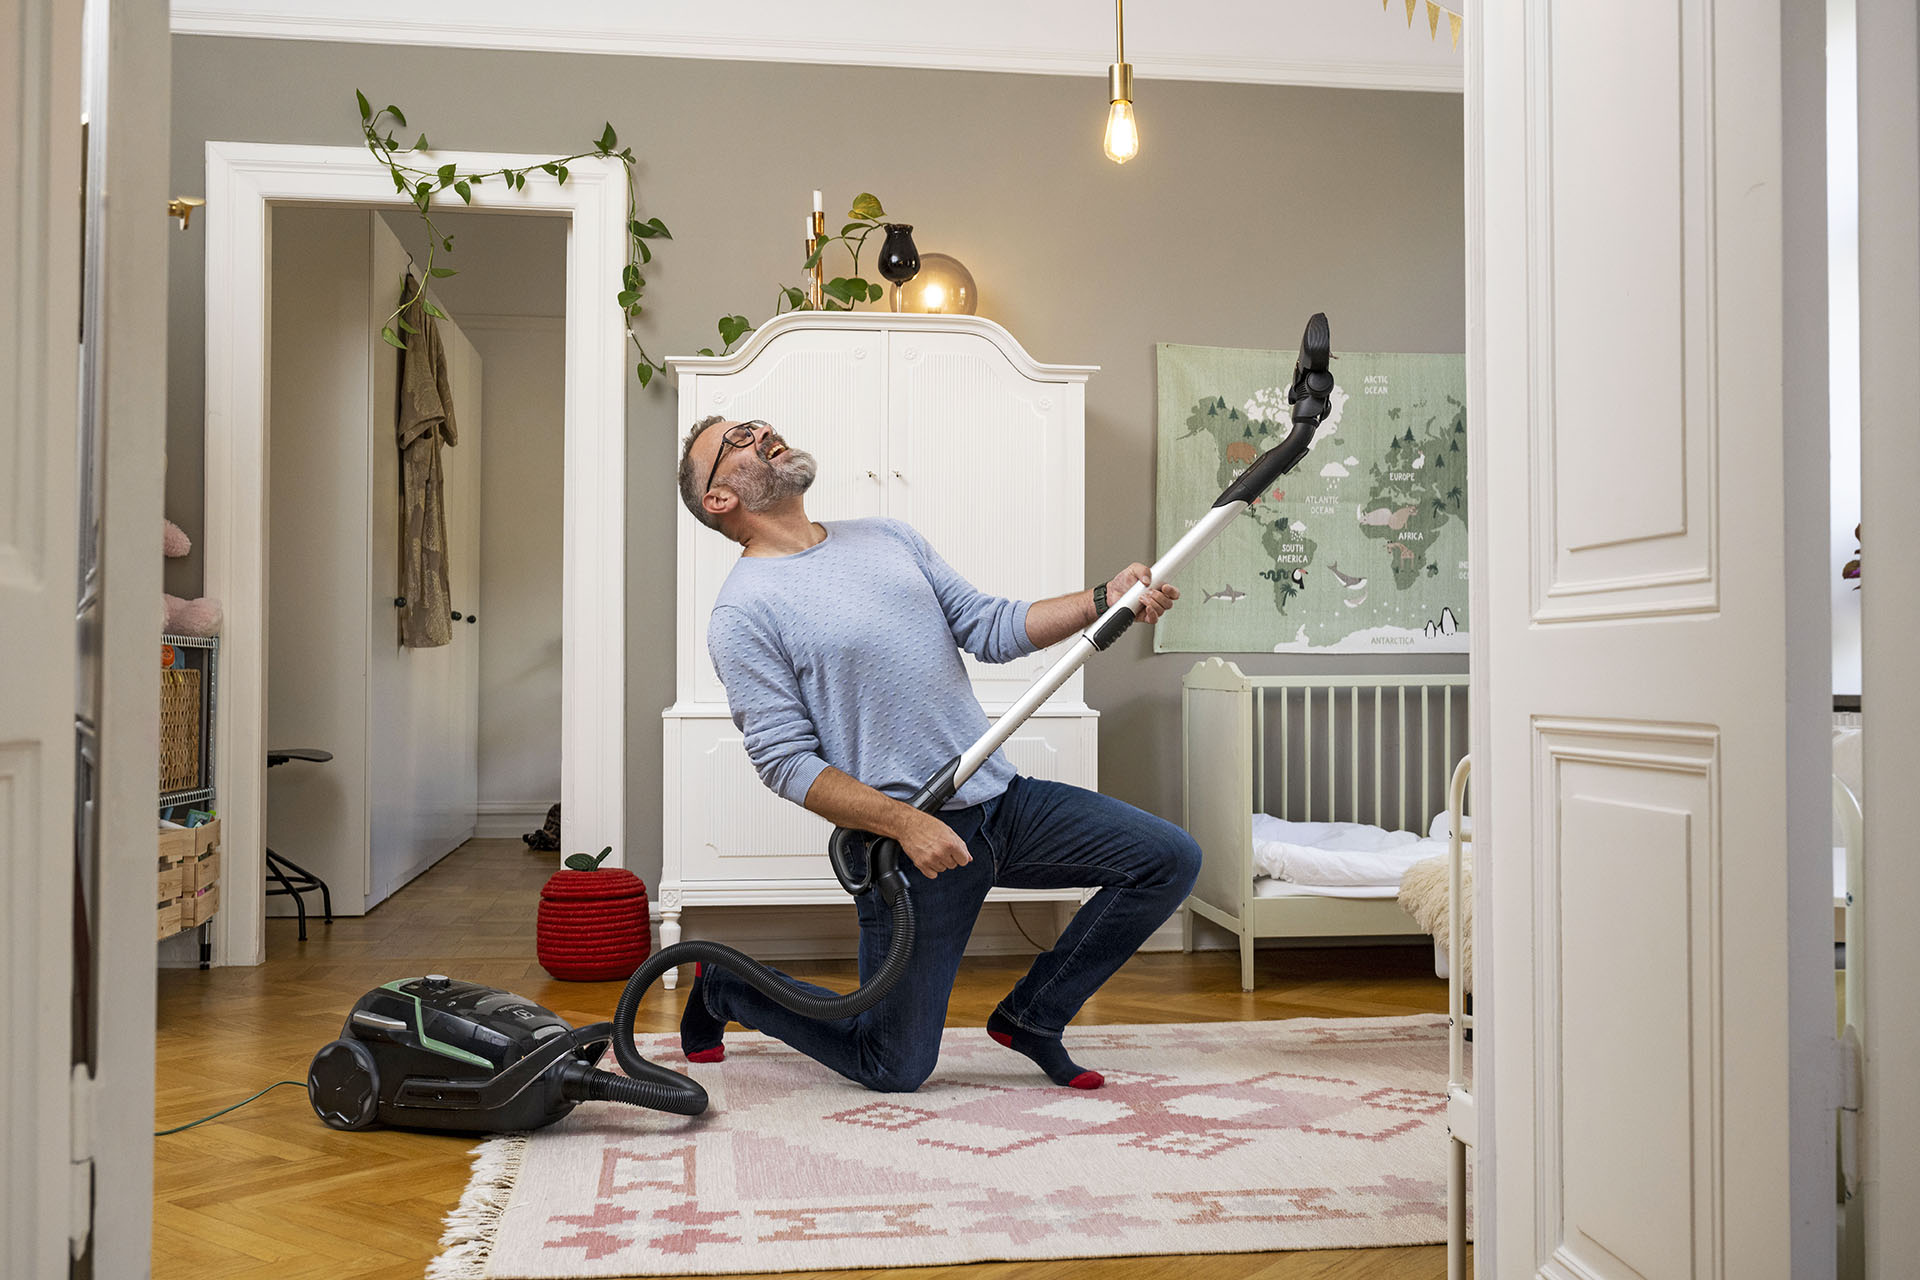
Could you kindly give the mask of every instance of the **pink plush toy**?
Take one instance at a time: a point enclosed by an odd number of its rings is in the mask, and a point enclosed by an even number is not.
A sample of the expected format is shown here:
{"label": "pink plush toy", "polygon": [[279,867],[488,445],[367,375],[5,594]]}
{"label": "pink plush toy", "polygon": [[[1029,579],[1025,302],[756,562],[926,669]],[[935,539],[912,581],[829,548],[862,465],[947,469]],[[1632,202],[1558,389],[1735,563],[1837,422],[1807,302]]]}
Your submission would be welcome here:
{"label": "pink plush toy", "polygon": [[[202,597],[189,600],[163,593],[165,612],[164,631],[169,634],[209,637],[219,634],[222,618],[220,603],[210,598]],[[163,528],[163,551],[167,558],[185,557],[193,546],[187,534],[168,519]]]}

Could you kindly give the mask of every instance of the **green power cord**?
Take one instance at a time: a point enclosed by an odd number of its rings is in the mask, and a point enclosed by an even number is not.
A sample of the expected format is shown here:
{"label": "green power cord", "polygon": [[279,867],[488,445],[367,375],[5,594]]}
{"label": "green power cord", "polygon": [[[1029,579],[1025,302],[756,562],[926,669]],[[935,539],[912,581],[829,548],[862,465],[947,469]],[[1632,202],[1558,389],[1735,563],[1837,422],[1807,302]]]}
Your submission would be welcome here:
{"label": "green power cord", "polygon": [[306,1088],[306,1081],[284,1080],[271,1085],[239,1103],[183,1125],[155,1132],[154,1137],[171,1135],[210,1121],[248,1104],[281,1085],[293,1085]]}

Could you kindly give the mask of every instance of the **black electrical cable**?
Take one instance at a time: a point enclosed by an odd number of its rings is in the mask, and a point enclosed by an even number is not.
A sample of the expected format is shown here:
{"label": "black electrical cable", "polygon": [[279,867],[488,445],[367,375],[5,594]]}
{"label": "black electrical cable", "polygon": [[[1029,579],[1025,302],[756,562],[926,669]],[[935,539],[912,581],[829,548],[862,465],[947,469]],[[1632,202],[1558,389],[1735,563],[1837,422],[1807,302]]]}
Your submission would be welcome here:
{"label": "black electrical cable", "polygon": [[1039,952],[1043,953],[1051,949],[1039,943],[1029,934],[1019,920],[1013,902],[1009,900],[1008,904],[1010,919],[1025,940]]}
{"label": "black electrical cable", "polygon": [[294,1085],[304,1088],[308,1086],[306,1081],[284,1080],[275,1083],[242,1101],[215,1113],[176,1127],[154,1132],[154,1137],[166,1136],[184,1131],[217,1118],[248,1104],[276,1088],[286,1085]]}

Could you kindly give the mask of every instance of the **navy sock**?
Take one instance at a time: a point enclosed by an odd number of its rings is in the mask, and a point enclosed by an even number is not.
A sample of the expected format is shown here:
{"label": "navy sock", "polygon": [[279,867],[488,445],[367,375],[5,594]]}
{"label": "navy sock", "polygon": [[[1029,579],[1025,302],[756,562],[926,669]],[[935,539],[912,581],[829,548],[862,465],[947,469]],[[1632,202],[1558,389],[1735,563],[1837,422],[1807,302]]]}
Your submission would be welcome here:
{"label": "navy sock", "polygon": [[703,984],[703,965],[696,962],[694,980],[687,997],[680,1024],[683,1053],[689,1062],[708,1063],[724,1060],[725,1052],[722,1038],[726,1024],[711,1014],[704,999]]}
{"label": "navy sock", "polygon": [[1104,1085],[1104,1077],[1098,1072],[1081,1068],[1071,1060],[1065,1050],[1061,1039],[1038,1036],[1020,1027],[997,1008],[987,1022],[987,1032],[993,1040],[1026,1056],[1035,1062],[1055,1084],[1081,1089],[1096,1089]]}

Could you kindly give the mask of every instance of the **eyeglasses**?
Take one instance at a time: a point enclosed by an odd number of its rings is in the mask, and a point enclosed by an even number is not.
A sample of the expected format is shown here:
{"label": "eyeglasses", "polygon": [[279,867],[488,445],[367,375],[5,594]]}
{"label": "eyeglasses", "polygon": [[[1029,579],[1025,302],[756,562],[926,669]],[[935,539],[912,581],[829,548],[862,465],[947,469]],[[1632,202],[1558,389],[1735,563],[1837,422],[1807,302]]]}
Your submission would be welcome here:
{"label": "eyeglasses", "polygon": [[710,492],[720,463],[729,447],[736,448],[750,447],[754,441],[756,427],[771,427],[768,423],[761,420],[751,420],[727,428],[722,437],[705,491]]}

